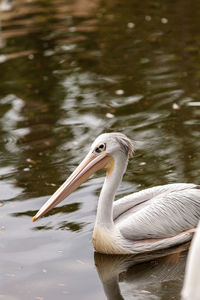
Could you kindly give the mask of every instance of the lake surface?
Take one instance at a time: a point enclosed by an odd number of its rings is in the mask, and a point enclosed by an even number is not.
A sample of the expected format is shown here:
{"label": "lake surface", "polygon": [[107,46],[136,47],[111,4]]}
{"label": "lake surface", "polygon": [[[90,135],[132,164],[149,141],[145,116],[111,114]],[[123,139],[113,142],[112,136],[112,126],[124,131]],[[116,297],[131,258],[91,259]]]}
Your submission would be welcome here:
{"label": "lake surface", "polygon": [[166,1],[112,0],[108,1],[90,0],[19,0],[7,11],[1,11],[0,48],[0,234],[0,300],[50,300],[59,299],[116,300],[120,299],[157,300],[180,299],[187,245],[165,253],[155,254],[152,262],[147,262],[148,257],[112,257],[94,254],[92,242],[92,230],[95,219],[98,197],[104,178],[104,173],[97,174],[85,183],[65,201],[36,223],[32,223],[32,218],[39,208],[69,175],[83,158],[97,135],[107,131],[121,131],[136,141],[136,153],[129,163],[128,168],[117,194],[117,198],[150,186],[175,182],[200,182],[200,1]]}

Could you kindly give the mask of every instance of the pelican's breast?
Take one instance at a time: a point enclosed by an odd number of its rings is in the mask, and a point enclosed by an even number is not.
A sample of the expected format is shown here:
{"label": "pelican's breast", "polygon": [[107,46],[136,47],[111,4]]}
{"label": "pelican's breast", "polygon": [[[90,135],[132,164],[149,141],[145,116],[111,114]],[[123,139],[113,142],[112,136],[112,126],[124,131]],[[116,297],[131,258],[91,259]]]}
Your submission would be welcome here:
{"label": "pelican's breast", "polygon": [[96,251],[101,253],[108,254],[123,254],[127,253],[127,250],[120,246],[120,237],[116,231],[115,229],[109,229],[105,227],[95,226],[93,233],[93,244]]}

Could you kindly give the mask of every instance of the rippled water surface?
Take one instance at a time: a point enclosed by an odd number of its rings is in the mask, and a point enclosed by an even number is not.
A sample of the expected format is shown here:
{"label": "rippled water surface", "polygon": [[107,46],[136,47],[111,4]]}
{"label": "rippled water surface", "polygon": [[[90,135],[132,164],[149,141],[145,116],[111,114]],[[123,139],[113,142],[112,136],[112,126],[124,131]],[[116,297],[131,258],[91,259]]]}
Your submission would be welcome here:
{"label": "rippled water surface", "polygon": [[103,172],[94,176],[49,214],[36,223],[32,223],[31,218],[41,206],[74,169],[88,151],[90,143],[103,131],[121,131],[136,141],[136,153],[130,161],[126,174],[118,192],[117,197],[154,185],[176,182],[200,182],[200,50],[200,2],[196,0],[159,1],[115,0],[108,1],[92,0],[18,0],[9,7],[1,6],[0,51],[0,236],[0,276],[1,280],[0,299],[11,300],[96,299],[179,300],[186,255],[185,246],[177,251],[170,250],[167,257],[155,258],[164,254],[155,255],[152,262],[137,263],[146,259],[111,257],[94,254],[92,243],[92,231],[95,218],[98,196],[103,180]]}

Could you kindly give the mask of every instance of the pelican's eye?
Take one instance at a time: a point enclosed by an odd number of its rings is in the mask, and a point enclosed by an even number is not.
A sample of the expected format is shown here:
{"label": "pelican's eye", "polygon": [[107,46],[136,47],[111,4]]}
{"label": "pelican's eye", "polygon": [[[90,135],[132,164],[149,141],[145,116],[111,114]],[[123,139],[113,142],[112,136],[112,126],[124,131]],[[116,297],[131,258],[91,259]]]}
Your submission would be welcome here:
{"label": "pelican's eye", "polygon": [[105,150],[106,149],[106,145],[103,143],[99,144],[95,149],[95,152],[98,153],[99,153]]}

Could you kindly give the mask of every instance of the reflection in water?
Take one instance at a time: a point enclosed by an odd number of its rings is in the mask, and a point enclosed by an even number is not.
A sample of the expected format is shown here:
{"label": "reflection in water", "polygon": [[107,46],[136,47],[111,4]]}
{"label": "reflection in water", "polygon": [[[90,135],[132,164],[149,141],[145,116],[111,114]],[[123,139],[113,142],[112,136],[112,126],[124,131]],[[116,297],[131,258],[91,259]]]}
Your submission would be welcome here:
{"label": "reflection in water", "polygon": [[[34,227],[33,230],[49,230],[54,228],[55,229],[60,229],[65,230],[67,229],[73,231],[78,231],[82,229],[85,223],[77,222],[62,221],[61,223],[58,223],[56,227],[50,226],[41,226],[39,225]],[[66,218],[66,214],[69,214],[79,210],[80,208],[80,203],[73,203],[71,204],[65,205],[61,207],[57,207],[52,210],[47,216],[52,215],[60,213],[60,214],[64,214]],[[14,213],[11,215],[15,217],[28,216],[32,217],[33,214],[36,214],[37,211],[29,210],[31,211],[29,211]]]}
{"label": "reflection in water", "polygon": [[[182,285],[183,275],[185,267],[185,259],[189,245],[188,243],[178,247],[174,248],[152,253],[133,256],[135,255],[127,256],[118,256],[106,255],[95,253],[94,260],[95,258],[95,264],[107,298],[109,300],[136,299],[160,299],[160,288],[163,287],[161,299],[175,299],[179,299],[180,291]],[[176,282],[177,289],[174,290],[172,282]],[[171,283],[172,290],[170,290],[170,285]],[[170,295],[174,297],[170,298]]]}

